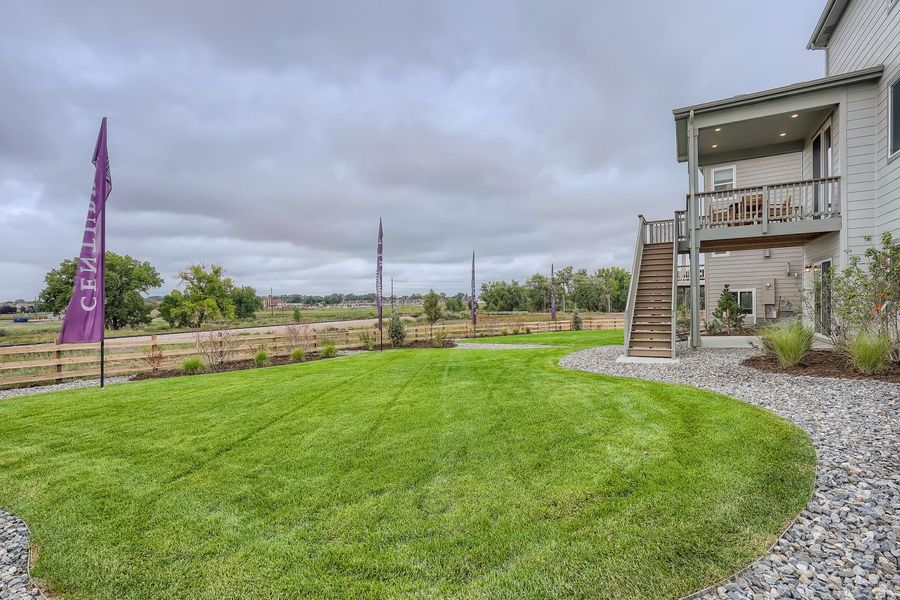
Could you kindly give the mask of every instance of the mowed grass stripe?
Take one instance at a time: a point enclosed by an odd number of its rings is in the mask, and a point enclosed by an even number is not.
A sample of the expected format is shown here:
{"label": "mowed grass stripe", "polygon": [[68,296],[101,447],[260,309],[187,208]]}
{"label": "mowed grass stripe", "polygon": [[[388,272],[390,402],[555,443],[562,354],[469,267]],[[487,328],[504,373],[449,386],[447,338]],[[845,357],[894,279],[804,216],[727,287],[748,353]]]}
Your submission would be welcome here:
{"label": "mowed grass stripe", "polygon": [[41,550],[35,573],[68,598],[516,597],[674,597],[713,581],[751,561],[807,501],[815,458],[805,434],[775,416],[727,398],[688,388],[566,371],[558,366],[559,357],[578,348],[621,341],[621,331],[543,334],[565,347],[531,350],[411,350],[369,353],[329,361],[207,376],[155,381],[0,402],[0,505],[25,517]]}

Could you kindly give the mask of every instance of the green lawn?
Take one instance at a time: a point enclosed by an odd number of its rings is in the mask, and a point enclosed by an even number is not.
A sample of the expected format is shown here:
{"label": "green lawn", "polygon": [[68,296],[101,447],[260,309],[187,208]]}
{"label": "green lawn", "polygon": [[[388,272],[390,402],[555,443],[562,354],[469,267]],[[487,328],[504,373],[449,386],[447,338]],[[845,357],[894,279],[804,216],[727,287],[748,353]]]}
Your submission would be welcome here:
{"label": "green lawn", "polygon": [[580,347],[622,341],[621,331],[529,336],[569,345],[540,350],[411,350],[376,352],[300,365],[120,385],[0,401],[0,504],[28,521],[40,553],[33,573],[67,598],[508,597],[673,598],[720,579],[758,556],[810,497],[815,456],[806,434],[770,414],[728,398],[688,388],[566,371],[556,365],[559,357]]}

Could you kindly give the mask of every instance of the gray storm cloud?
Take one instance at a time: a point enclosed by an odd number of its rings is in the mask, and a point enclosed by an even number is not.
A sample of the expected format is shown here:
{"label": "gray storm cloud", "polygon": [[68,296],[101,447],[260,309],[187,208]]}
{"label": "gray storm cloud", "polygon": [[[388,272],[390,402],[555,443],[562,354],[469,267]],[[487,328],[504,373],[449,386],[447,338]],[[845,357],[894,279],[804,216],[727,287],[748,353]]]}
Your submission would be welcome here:
{"label": "gray storm cloud", "polygon": [[108,248],[154,262],[172,286],[176,272],[192,262],[221,263],[238,281],[278,292],[367,291],[374,286],[374,245],[379,215],[385,219],[385,272],[403,293],[433,287],[450,292],[466,290],[470,250],[479,252],[479,279],[522,278],[553,263],[589,266],[629,265],[637,212],[667,217],[682,201],[687,174],[674,158],[672,107],[821,76],[823,58],[803,48],[823,0],[740,2],[621,3],[573,2],[255,2],[251,11],[245,2],[35,2],[7,3],[0,27],[0,78],[4,89],[0,125],[0,237],[3,241],[1,299],[36,296],[46,270],[76,253],[92,177],[90,159],[101,115],[109,115],[113,192],[108,203]]}

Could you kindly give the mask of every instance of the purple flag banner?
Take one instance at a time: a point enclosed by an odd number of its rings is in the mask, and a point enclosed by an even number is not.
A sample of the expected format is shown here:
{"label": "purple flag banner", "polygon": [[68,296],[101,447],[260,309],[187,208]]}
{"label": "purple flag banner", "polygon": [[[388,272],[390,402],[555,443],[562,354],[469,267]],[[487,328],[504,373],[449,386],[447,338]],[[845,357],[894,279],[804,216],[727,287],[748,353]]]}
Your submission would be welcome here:
{"label": "purple flag banner", "polygon": [[382,331],[383,304],[383,277],[382,273],[383,265],[383,232],[382,221],[380,217],[379,224],[377,247],[376,287],[376,300],[378,324],[379,331]]}
{"label": "purple flag banner", "polygon": [[97,342],[103,340],[105,315],[105,204],[112,187],[107,148],[107,118],[103,117],[92,161],[95,168],[94,181],[85,224],[72,295],[66,311],[57,343]]}
{"label": "purple flag banner", "polygon": [[551,298],[551,320],[556,321],[557,319],[556,294],[555,281],[554,267],[551,263],[550,293]]}
{"label": "purple flag banner", "polygon": [[476,291],[475,268],[475,252],[473,251],[472,257],[471,280],[471,299],[470,306],[471,320],[473,327],[477,327],[477,300]]}

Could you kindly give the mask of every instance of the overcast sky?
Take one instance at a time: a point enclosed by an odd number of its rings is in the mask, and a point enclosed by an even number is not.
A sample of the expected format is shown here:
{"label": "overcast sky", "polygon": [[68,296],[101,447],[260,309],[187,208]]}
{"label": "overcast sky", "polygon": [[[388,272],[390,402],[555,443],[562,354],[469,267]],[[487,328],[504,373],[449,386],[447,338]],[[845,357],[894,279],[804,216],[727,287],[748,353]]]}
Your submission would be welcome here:
{"label": "overcast sky", "polygon": [[113,188],[107,207],[107,249],[152,262],[166,278],[165,292],[175,285],[177,272],[192,262],[220,263],[235,280],[266,292],[373,291],[377,217],[385,220],[385,273],[402,293],[434,288],[451,292],[467,290],[470,251],[478,252],[479,280],[523,278],[554,263],[591,267],[630,264],[638,213],[663,219],[683,204],[687,169],[676,162],[672,108],[823,76],[825,55],[804,49],[825,0],[598,2],[423,1],[293,2],[198,0],[122,2],[11,0],[0,23],[0,272],[0,299],[36,296],[47,270],[78,251],[93,173],[90,163],[101,115],[107,115]]}

